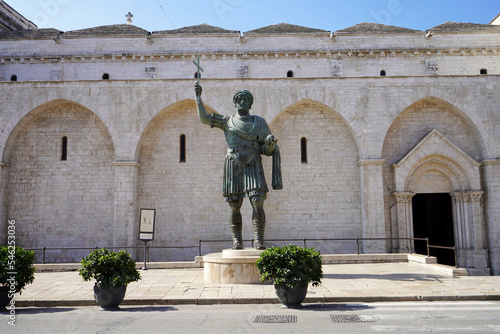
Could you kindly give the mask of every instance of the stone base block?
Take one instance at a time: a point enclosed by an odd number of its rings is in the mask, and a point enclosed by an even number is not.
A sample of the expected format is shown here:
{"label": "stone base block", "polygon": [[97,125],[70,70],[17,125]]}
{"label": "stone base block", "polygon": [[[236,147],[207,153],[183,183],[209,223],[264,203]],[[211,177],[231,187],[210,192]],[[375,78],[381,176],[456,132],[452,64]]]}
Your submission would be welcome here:
{"label": "stone base block", "polygon": [[219,253],[208,254],[203,257],[204,265],[204,281],[207,283],[243,284],[252,284],[261,283],[259,279],[261,276],[258,271],[256,264],[262,250],[248,249],[239,250],[227,249]]}

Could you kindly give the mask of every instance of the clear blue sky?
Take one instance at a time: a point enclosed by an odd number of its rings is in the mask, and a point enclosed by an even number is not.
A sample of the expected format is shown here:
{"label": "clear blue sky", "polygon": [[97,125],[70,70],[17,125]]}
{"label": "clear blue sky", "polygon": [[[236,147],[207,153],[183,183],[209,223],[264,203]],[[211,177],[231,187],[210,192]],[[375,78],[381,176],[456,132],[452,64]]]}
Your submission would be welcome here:
{"label": "clear blue sky", "polygon": [[105,25],[126,23],[125,14],[130,12],[134,15],[132,24],[150,31],[167,30],[204,23],[231,30],[237,30],[243,32],[278,23],[288,23],[331,31],[343,29],[362,22],[370,22],[386,24],[420,30],[425,30],[447,21],[478,23],[488,24],[500,11],[500,0],[494,0],[98,0],[5,0],[8,4],[41,28],[54,28],[67,31]]}

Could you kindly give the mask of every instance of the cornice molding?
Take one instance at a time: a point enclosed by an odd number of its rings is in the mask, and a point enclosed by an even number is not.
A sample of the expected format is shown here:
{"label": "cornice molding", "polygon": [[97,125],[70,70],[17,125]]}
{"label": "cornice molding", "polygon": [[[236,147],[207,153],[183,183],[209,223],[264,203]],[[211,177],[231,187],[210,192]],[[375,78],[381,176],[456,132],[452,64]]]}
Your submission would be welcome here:
{"label": "cornice molding", "polygon": [[[341,49],[319,50],[265,50],[246,52],[214,52],[200,53],[201,60],[224,60],[228,59],[237,60],[281,58],[289,59],[306,58],[316,59],[321,58],[333,59],[352,58],[380,58],[403,57],[418,57],[422,58],[452,56],[491,56],[500,54],[500,47],[490,47],[480,48],[465,48],[431,49],[427,48],[417,49],[413,48],[403,49]],[[145,62],[182,61],[195,59],[197,54],[190,52],[114,52],[114,53],[50,54],[0,54],[0,65],[13,64],[54,63],[83,63],[106,62]]]}

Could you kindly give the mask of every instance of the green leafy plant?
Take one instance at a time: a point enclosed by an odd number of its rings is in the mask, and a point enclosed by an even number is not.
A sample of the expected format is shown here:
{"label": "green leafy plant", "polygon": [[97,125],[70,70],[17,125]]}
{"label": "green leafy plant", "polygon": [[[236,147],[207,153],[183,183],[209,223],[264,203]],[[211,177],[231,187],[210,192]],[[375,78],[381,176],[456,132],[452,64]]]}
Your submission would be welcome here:
{"label": "green leafy plant", "polygon": [[272,247],[261,253],[257,263],[258,270],[261,275],[261,281],[264,282],[271,279],[275,285],[285,285],[290,289],[301,283],[312,283],[313,286],[320,284],[323,277],[322,264],[322,259],[320,253],[313,248],[304,248],[294,245],[288,245],[281,247]]}
{"label": "green leafy plant", "polygon": [[82,277],[84,281],[90,281],[93,277],[96,281],[95,285],[105,289],[111,286],[123,286],[141,279],[140,274],[135,267],[136,263],[126,251],[113,252],[104,248],[102,249],[97,249],[81,260],[82,267],[79,269],[79,273]]}
{"label": "green leafy plant", "polygon": [[32,283],[34,279],[34,274],[36,269],[33,265],[35,260],[35,255],[33,251],[28,251],[20,247],[6,246],[4,247],[0,247],[0,286],[9,286],[15,285],[15,292],[21,293],[21,290],[27,285]]}

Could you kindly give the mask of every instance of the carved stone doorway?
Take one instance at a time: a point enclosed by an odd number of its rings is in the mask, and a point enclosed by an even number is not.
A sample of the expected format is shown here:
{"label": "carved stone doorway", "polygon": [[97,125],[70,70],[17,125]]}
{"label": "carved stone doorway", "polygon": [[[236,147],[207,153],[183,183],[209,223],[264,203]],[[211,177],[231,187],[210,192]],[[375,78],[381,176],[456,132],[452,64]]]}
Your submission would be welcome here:
{"label": "carved stone doorway", "polygon": [[[453,220],[452,199],[449,193],[421,193],[413,196],[412,201],[413,225],[414,238],[422,238],[429,237],[429,244],[439,246],[448,246],[452,247],[455,245]],[[437,257],[438,263],[455,266],[454,254],[453,250],[430,248],[430,255]],[[415,241],[415,252],[426,255],[427,253],[425,242],[419,241]]]}
{"label": "carved stone doorway", "polygon": [[[433,130],[403,158],[397,163],[393,165],[395,192],[393,192],[396,202],[391,208],[391,217],[395,218],[394,225],[398,238],[413,238],[416,226],[420,228],[422,224],[414,224],[414,213],[427,212],[432,209],[423,209],[417,204],[414,208],[413,201],[417,194],[427,194],[423,196],[434,194],[443,194],[443,202],[438,202],[438,214],[431,214],[439,217],[440,213],[446,212],[449,216],[449,209],[444,210],[443,205],[449,206],[449,199],[444,200],[445,196],[451,197],[452,227],[444,228],[448,233],[454,234],[454,242],[457,248],[458,266],[465,268],[472,274],[482,275],[489,272],[486,242],[486,231],[483,218],[481,180],[479,166],[481,165],[452,143],[436,130]],[[411,250],[408,241],[400,241],[396,246],[400,252],[407,252]],[[432,240],[435,246],[441,246],[442,239]],[[435,229],[430,229],[424,233],[437,233]],[[440,225],[435,222],[428,225]]]}

